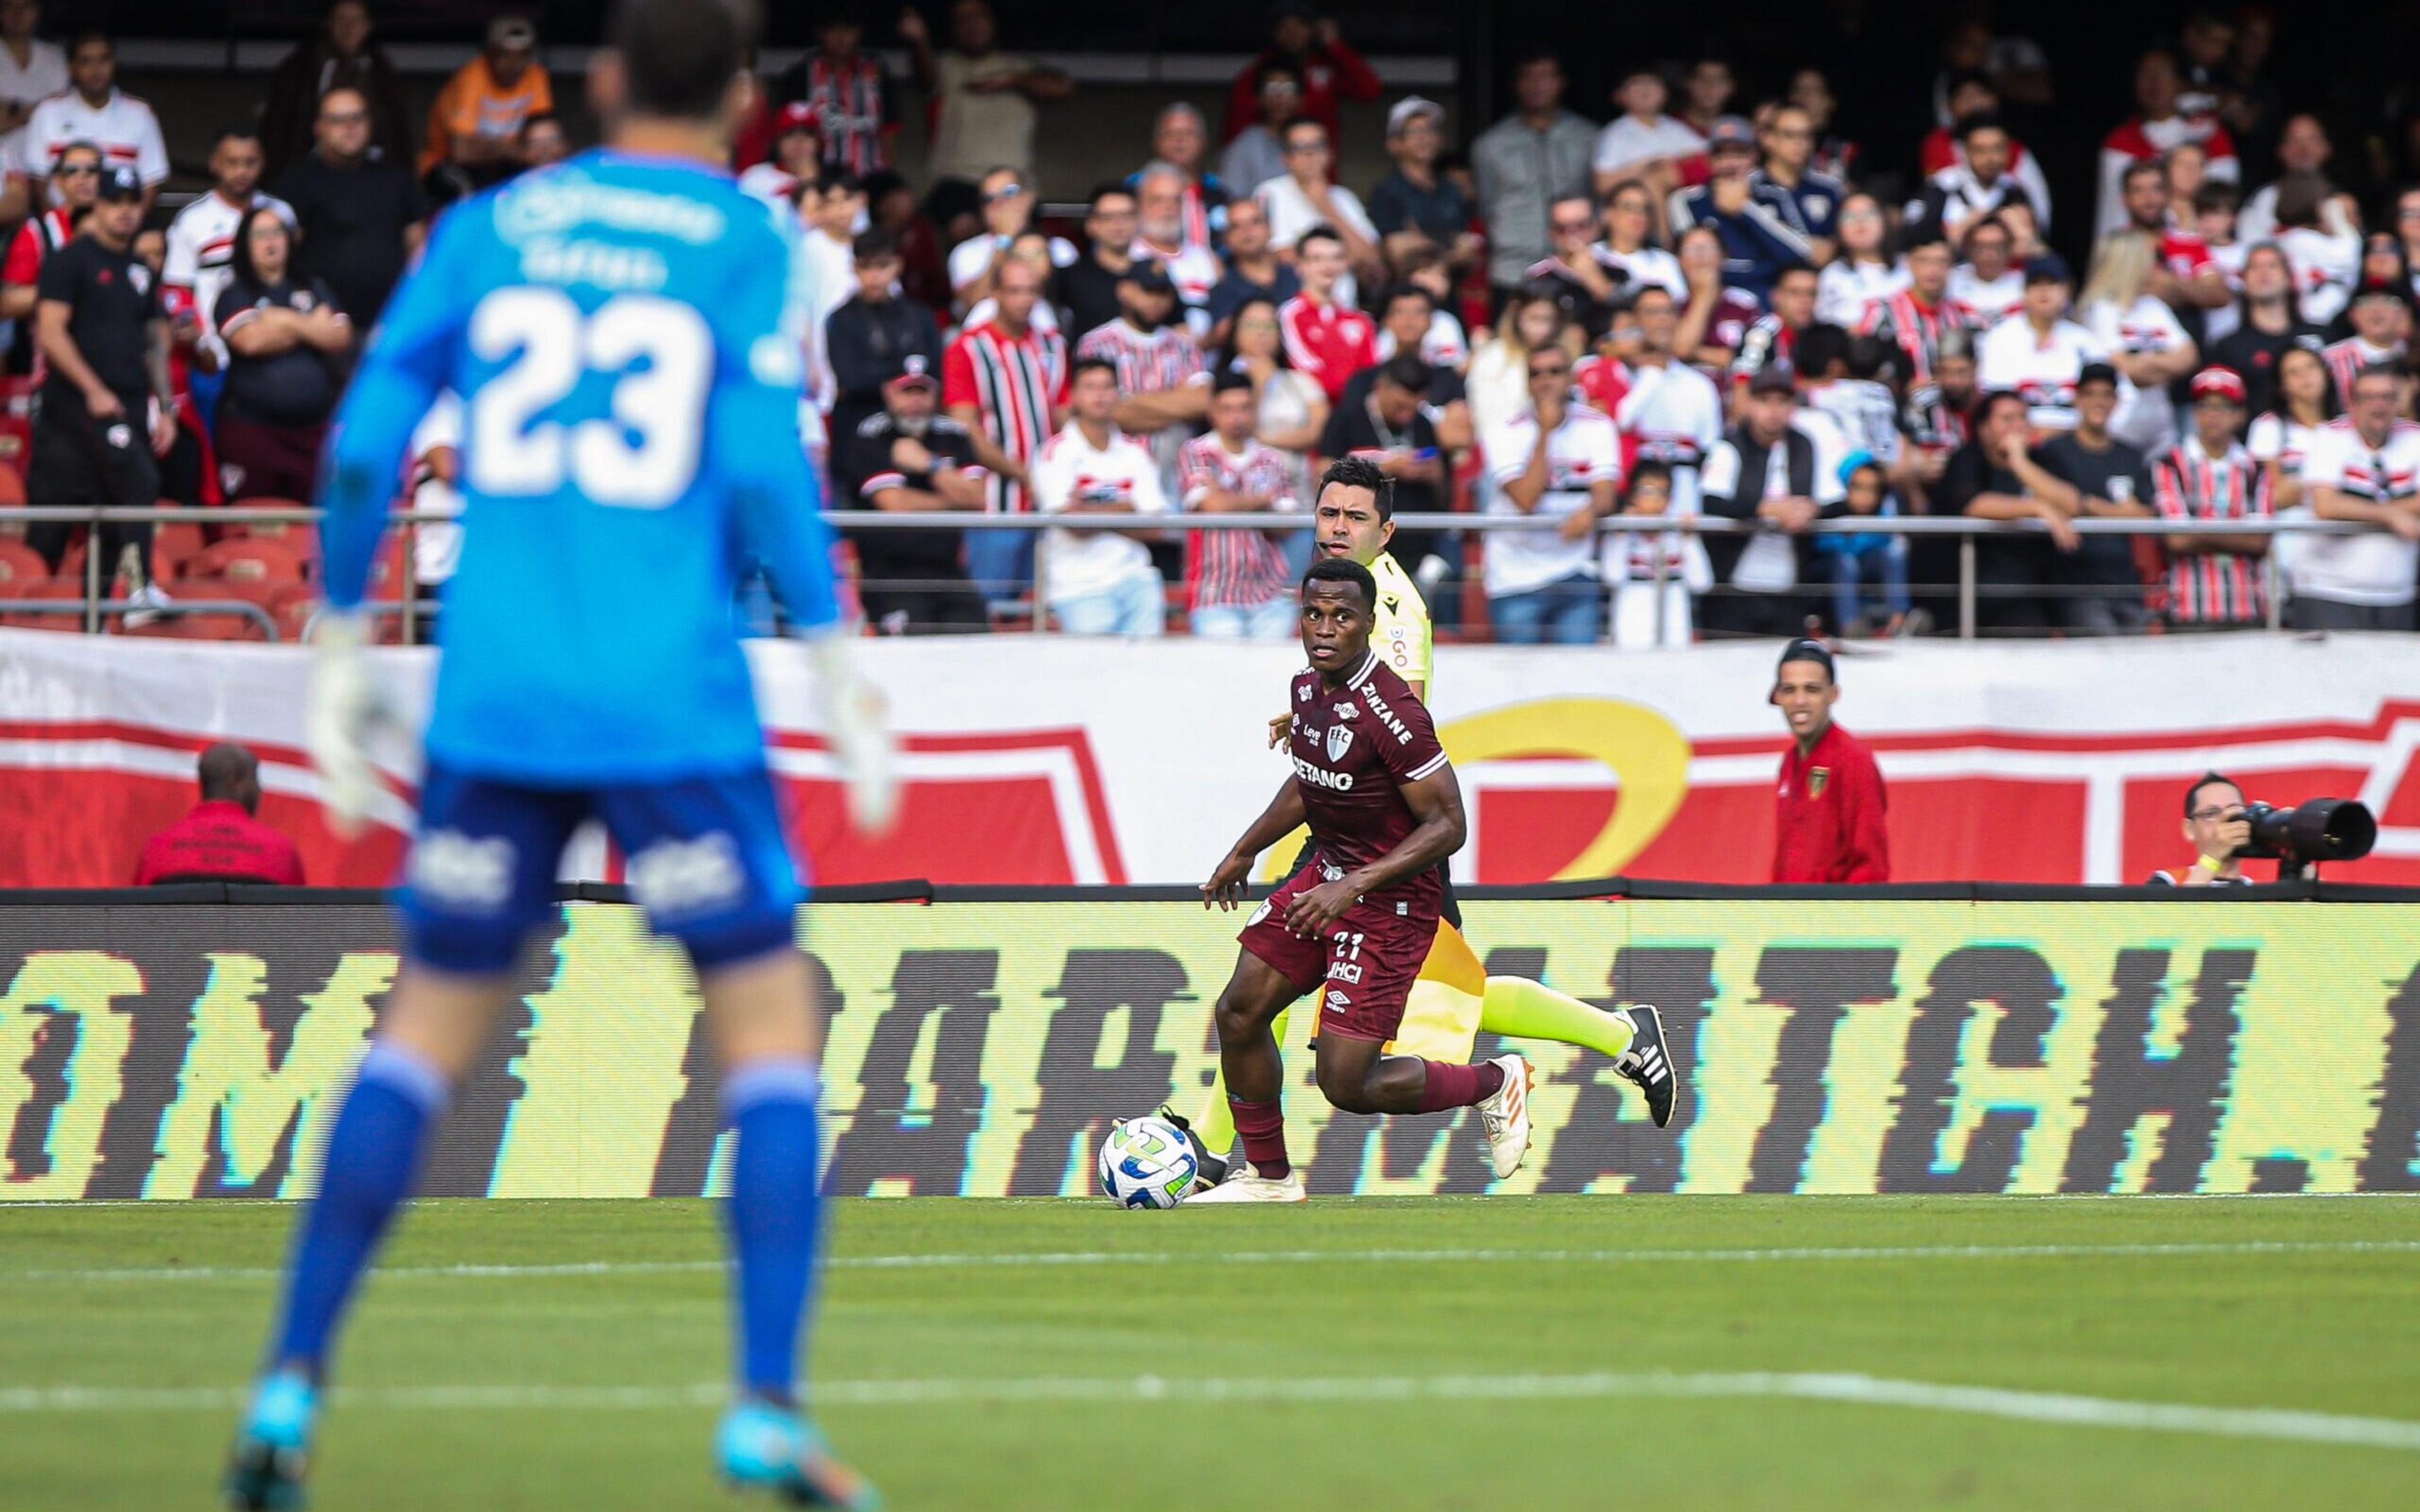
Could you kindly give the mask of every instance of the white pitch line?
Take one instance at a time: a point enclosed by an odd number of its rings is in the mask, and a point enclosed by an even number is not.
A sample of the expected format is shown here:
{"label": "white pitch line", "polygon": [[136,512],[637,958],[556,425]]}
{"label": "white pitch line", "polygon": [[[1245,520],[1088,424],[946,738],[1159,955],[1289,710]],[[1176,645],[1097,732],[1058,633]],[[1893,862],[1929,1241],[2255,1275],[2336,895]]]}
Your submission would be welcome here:
{"label": "white pitch line", "polygon": [[[1768,1397],[1916,1409],[2071,1427],[2173,1432],[2420,1451],[2420,1422],[2273,1408],[2232,1408],[1886,1379],[1848,1372],[1639,1373],[1446,1375],[1423,1377],[904,1379],[819,1382],[813,1392],[825,1406],[925,1406],[1001,1402],[1179,1401],[1211,1403],[1351,1400],[1557,1400],[1619,1397],[1668,1398]],[[339,1388],[331,1395],[336,1407],[398,1410],[650,1410],[706,1408],[727,1398],[727,1385],[704,1383],[674,1386],[455,1386]],[[233,1411],[243,1393],[225,1388],[0,1387],[0,1413],[22,1414],[139,1411]]]}
{"label": "white pitch line", "polygon": [[[1111,1251],[906,1254],[833,1257],[823,1262],[829,1270],[1011,1269],[1205,1265],[1233,1266],[1346,1263],[1456,1263],[1612,1264],[1652,1262],[1779,1263],[1895,1260],[1994,1260],[2261,1255],[2420,1253],[2420,1240],[2285,1242],[2248,1241],[2173,1243],[1603,1249],[1402,1249],[1166,1252]],[[504,1279],[714,1273],[728,1268],[724,1260],[571,1262],[541,1264],[467,1264],[384,1267],[374,1273],[387,1279]],[[120,1282],[261,1280],[280,1275],[274,1268],[194,1267],[0,1272],[0,1282]]]}

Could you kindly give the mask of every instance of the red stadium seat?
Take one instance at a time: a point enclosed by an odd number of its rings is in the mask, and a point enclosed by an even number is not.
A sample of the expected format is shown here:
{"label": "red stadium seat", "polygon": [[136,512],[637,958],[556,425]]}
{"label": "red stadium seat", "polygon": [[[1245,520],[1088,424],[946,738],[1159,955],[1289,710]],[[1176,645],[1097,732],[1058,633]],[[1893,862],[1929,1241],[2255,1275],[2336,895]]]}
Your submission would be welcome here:
{"label": "red stadium seat", "polygon": [[47,564],[39,554],[17,540],[0,537],[0,597],[22,597],[26,587],[48,579],[51,576]]}
{"label": "red stadium seat", "polygon": [[[83,600],[83,586],[78,580],[65,579],[52,579],[29,583],[21,590],[12,590],[8,596],[31,600],[55,600],[71,609]],[[80,612],[54,612],[17,611],[0,615],[0,624],[20,627],[80,633],[84,625]]]}
{"label": "red stadium seat", "polygon": [[154,529],[152,554],[152,570],[154,578],[163,581],[172,581],[181,575],[187,562],[204,549],[203,527],[198,523],[187,520],[161,522]]}
{"label": "red stadium seat", "polygon": [[278,638],[281,642],[300,642],[312,617],[321,606],[318,591],[309,585],[301,583],[280,584],[273,590],[268,606],[277,627]]}
{"label": "red stadium seat", "polygon": [[[227,537],[277,541],[289,547],[302,563],[307,577],[317,579],[319,549],[316,526],[308,521],[235,521],[225,527]],[[237,508],[307,508],[303,501],[271,498],[254,498],[241,501]]]}
{"label": "red stadium seat", "polygon": [[218,579],[258,584],[301,581],[304,576],[302,562],[293,548],[279,540],[254,537],[231,537],[203,549],[188,561],[184,570],[189,577]]}
{"label": "red stadium seat", "polygon": [[[143,626],[123,630],[125,634],[183,640],[260,641],[268,639],[268,630],[254,617],[235,612],[204,611],[171,614]],[[292,579],[273,579],[203,577],[181,579],[172,591],[175,598],[192,601],[239,601],[257,606],[275,622],[281,594],[303,586]]]}

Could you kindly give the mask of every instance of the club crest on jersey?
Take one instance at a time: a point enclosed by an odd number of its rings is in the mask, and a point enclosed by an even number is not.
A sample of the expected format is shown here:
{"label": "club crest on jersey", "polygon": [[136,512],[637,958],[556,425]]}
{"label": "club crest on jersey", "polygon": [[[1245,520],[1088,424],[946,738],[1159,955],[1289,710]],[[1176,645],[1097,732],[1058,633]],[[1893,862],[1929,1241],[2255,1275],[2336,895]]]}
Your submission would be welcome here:
{"label": "club crest on jersey", "polygon": [[128,268],[127,276],[136,294],[145,295],[149,292],[152,275],[149,267],[140,262],[135,262]]}
{"label": "club crest on jersey", "polygon": [[1355,733],[1350,727],[1339,725],[1331,727],[1326,733],[1325,747],[1328,759],[1332,762],[1341,761],[1350,748]]}
{"label": "club crest on jersey", "polygon": [[1809,799],[1821,798],[1827,785],[1830,775],[1828,767],[1817,766],[1809,769],[1807,776],[1807,790]]}

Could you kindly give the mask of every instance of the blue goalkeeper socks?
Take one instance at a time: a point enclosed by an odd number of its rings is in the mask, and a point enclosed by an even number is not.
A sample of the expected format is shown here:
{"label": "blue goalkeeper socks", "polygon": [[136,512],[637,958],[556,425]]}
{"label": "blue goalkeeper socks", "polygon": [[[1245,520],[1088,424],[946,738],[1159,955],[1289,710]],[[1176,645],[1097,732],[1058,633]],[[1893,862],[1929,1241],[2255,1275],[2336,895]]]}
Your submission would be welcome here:
{"label": "blue goalkeeper socks", "polygon": [[311,1203],[289,1260],[281,1332],[271,1365],[299,1366],[318,1378],[330,1340],[356,1283],[396,1211],[411,1193],[428,1129],[444,1106],[451,1088],[444,1073],[413,1052],[375,1041],[365,1055],[329,1137],[318,1194]]}
{"label": "blue goalkeeper socks", "polygon": [[820,1211],[818,1117],[819,1077],[815,1065],[804,1060],[768,1059],[736,1067],[723,1079],[724,1119],[737,1134],[726,1216],[737,1263],[740,1383],[751,1394],[785,1403],[795,1399],[799,1333],[816,1253]]}

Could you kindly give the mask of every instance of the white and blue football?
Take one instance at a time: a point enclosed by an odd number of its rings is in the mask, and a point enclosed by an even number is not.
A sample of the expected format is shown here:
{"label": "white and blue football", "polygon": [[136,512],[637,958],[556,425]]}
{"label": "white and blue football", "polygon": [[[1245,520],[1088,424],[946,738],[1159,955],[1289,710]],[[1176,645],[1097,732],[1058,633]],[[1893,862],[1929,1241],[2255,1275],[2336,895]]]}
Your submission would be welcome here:
{"label": "white and blue football", "polygon": [[1169,1209],[1178,1205],[1192,1188],[1200,1174],[1198,1159],[1185,1133],[1157,1116],[1121,1120],[1112,1127],[1098,1154],[1098,1172],[1101,1190],[1109,1198],[1125,1208]]}

